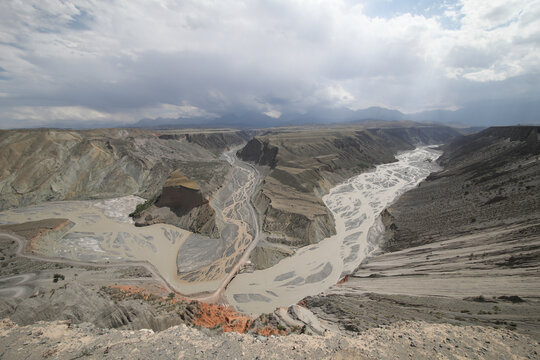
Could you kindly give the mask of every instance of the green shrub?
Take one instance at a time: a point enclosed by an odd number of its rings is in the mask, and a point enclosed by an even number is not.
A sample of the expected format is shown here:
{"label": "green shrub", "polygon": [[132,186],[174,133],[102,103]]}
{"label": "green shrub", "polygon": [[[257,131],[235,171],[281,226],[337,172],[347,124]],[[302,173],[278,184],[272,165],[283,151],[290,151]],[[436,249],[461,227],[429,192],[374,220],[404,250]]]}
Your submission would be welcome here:
{"label": "green shrub", "polygon": [[159,197],[158,195],[157,195],[149,199],[143,203],[137,205],[135,211],[129,214],[130,217],[139,217],[142,212],[150,207],[156,203]]}

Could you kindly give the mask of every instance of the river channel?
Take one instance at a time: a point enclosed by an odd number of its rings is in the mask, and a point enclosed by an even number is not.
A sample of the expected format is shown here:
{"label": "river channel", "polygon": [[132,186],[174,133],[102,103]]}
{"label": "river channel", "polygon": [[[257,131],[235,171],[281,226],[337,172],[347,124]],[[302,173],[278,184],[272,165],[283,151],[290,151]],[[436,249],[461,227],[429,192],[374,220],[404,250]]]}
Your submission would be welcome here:
{"label": "river channel", "polygon": [[271,268],[237,275],[229,285],[225,293],[229,303],[242,312],[256,314],[271,312],[276,308],[293,304],[305,297],[322,292],[338,282],[343,276],[350,273],[377,248],[377,243],[383,230],[379,214],[402,194],[415,186],[431,173],[440,169],[435,162],[441,152],[429,147],[419,147],[414,150],[403,152],[397,155],[397,162],[379,165],[372,171],[360,174],[331,189],[323,200],[334,216],[337,234],[316,244],[301,248],[292,256],[281,261]]}

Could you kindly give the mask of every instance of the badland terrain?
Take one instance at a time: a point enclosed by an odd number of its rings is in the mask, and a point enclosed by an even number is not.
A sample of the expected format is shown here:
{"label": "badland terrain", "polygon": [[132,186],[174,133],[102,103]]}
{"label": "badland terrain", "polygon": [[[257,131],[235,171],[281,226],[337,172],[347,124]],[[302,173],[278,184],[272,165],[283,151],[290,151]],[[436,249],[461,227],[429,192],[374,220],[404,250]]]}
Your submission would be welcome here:
{"label": "badland terrain", "polygon": [[[538,358],[540,333],[540,126],[493,127],[468,135],[455,128],[406,122],[374,122],[365,124],[249,130],[222,129],[166,130],[114,129],[81,131],[48,129],[0,131],[0,304],[1,326],[0,353],[6,358],[140,357],[253,358],[257,357],[370,358],[478,358],[505,357]],[[377,202],[377,195],[353,204],[332,204],[338,184],[348,185],[340,191],[359,191],[349,179],[374,173],[361,183],[363,191],[392,189],[391,204],[375,204],[381,209],[366,232],[348,240],[340,238],[344,229],[351,231],[362,222],[341,224],[336,210],[354,218],[365,201]],[[331,246],[334,241],[368,242],[370,251],[359,252],[351,271],[338,271],[333,261],[304,269],[313,276],[300,277],[284,269],[304,253]],[[269,311],[242,312],[243,308],[264,309],[280,300],[274,291],[233,295],[225,290],[242,283],[244,274],[262,277],[275,269],[284,271],[280,278],[269,278],[291,294],[313,286],[304,298]],[[401,167],[401,154],[411,154],[419,146],[432,146],[420,157]],[[351,257],[339,250],[327,256]],[[373,169],[386,169],[378,179]]]}

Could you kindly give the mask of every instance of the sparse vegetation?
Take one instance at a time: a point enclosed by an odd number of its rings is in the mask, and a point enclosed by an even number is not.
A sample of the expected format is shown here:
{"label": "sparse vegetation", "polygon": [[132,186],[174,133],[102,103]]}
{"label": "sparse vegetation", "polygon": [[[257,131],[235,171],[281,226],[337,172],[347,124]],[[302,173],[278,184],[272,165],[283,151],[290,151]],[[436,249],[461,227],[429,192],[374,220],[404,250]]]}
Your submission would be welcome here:
{"label": "sparse vegetation", "polygon": [[135,211],[129,214],[130,217],[138,217],[142,212],[150,207],[156,203],[160,195],[156,195],[143,203],[137,205]]}
{"label": "sparse vegetation", "polygon": [[53,277],[53,282],[56,283],[60,280],[65,280],[65,276],[61,274],[57,273],[55,273]]}
{"label": "sparse vegetation", "polygon": [[509,301],[513,303],[522,303],[526,301],[522,299],[522,298],[516,295],[511,295],[513,296],[499,296],[498,299],[503,300]]}

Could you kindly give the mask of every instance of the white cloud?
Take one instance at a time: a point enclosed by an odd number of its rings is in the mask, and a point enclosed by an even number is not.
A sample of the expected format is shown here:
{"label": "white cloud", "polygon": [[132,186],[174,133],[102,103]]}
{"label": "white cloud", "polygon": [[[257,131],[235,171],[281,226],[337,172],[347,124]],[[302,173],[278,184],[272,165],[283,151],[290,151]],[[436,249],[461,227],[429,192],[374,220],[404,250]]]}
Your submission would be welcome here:
{"label": "white cloud", "polygon": [[[163,0],[156,2],[137,0],[119,2],[75,0],[68,2],[57,0],[0,1],[0,68],[0,92],[9,95],[0,97],[0,121],[23,118],[16,114],[32,114],[29,109],[36,108],[44,121],[55,116],[83,121],[108,117],[125,121],[135,121],[143,117],[210,117],[237,107],[248,107],[264,113],[281,114],[287,111],[302,111],[313,105],[358,107],[378,105],[414,111],[439,105],[456,106],[471,99],[493,96],[493,92],[479,93],[476,83],[486,85],[540,73],[540,0],[462,0],[456,5],[449,5],[437,16],[402,14],[387,18],[369,17],[360,3],[343,0],[273,0],[257,1]],[[538,90],[538,85],[523,82],[524,92]],[[445,17],[460,26],[450,28],[444,26]],[[40,119],[28,115],[33,122]]]}
{"label": "white cloud", "polygon": [[[540,15],[540,1],[496,0],[487,2],[475,0],[461,0],[462,6],[460,11],[462,25],[460,31],[450,32],[446,40],[448,45],[451,50],[445,60],[447,67],[445,71],[450,77],[455,78],[457,74],[465,79],[482,82],[489,81],[501,81],[524,74],[539,74],[540,45],[538,41],[540,34],[540,17],[533,20],[529,17],[533,14]],[[521,40],[530,38],[532,42]]]}
{"label": "white cloud", "polygon": [[180,106],[171,104],[160,104],[158,106],[141,110],[137,112],[138,113],[133,115],[146,118],[169,118],[173,119],[180,118],[198,118],[196,117],[213,118],[218,116],[208,112],[195,106],[185,104]]}
{"label": "white cloud", "polygon": [[280,111],[276,110],[270,110],[262,113],[272,118],[278,118],[283,114]]}
{"label": "white cloud", "polygon": [[38,126],[46,123],[61,124],[68,124],[74,122],[91,122],[99,124],[103,126],[109,126],[113,123],[122,123],[127,124],[133,121],[133,119],[150,118],[169,118],[173,119],[182,118],[216,118],[216,114],[209,113],[202,109],[189,105],[183,105],[159,104],[158,106],[113,113],[98,111],[90,108],[79,106],[17,106],[3,109],[2,116],[0,119],[0,128],[5,127],[10,127],[31,126]]}
{"label": "white cloud", "polygon": [[354,96],[348,91],[340,84],[333,84],[335,85],[330,85],[320,91],[318,95],[320,96],[321,102],[325,102],[337,106],[344,106],[349,105],[355,101]]}

